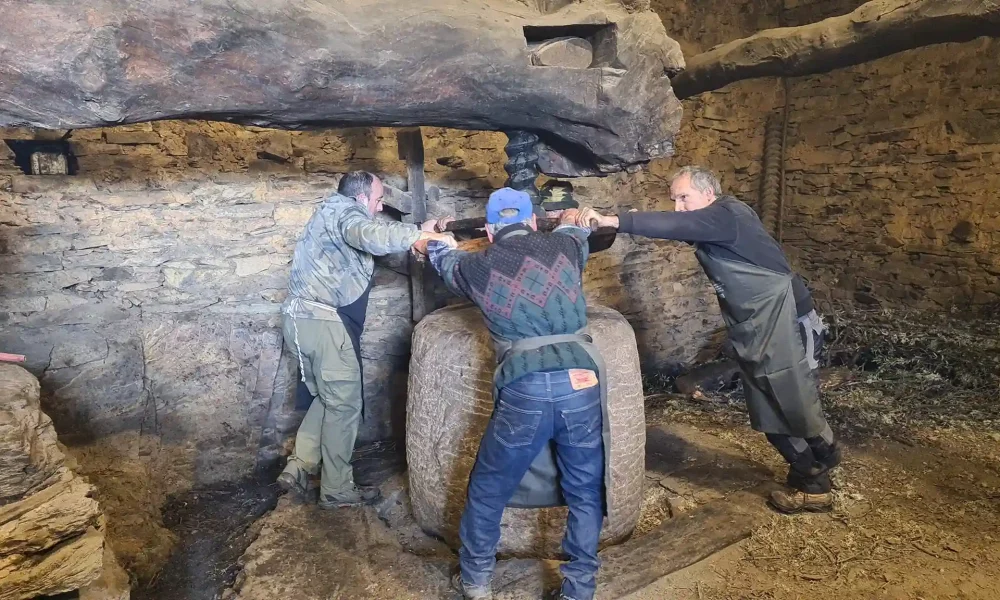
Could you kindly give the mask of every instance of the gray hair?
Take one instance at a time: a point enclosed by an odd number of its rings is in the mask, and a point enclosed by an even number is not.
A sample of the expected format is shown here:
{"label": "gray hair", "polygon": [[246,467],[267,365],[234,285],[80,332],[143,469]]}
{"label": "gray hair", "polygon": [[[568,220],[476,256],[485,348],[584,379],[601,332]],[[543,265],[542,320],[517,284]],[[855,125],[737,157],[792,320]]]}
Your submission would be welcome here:
{"label": "gray hair", "polygon": [[344,175],[341,179],[338,185],[338,193],[343,196],[350,198],[357,199],[362,195],[366,195],[370,199],[375,178],[371,173],[363,171],[353,171]]}
{"label": "gray hair", "polygon": [[[494,237],[501,231],[506,228],[515,225],[523,225],[529,227],[531,227],[533,217],[528,217],[530,218],[514,223],[502,223],[494,224],[486,223],[486,230]],[[509,216],[506,214],[509,210],[511,215],[516,214],[517,210],[512,208],[500,210],[500,216]]]}
{"label": "gray hair", "polygon": [[721,196],[723,193],[719,179],[711,170],[698,166],[685,166],[676,172],[671,179],[671,184],[678,179],[686,175],[690,176],[692,187],[703,193],[707,193],[711,190],[717,196]]}

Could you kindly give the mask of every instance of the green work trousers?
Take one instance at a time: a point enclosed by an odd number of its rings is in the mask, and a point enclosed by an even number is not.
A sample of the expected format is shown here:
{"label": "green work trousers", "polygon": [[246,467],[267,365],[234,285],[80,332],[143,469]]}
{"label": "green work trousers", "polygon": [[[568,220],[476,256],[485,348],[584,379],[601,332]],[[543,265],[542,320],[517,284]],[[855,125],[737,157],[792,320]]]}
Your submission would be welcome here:
{"label": "green work trousers", "polygon": [[350,338],[344,325],[337,321],[295,318],[285,315],[283,326],[283,333],[286,344],[298,354],[305,383],[314,399],[297,431],[293,456],[289,457],[285,471],[290,472],[300,481],[305,480],[304,474],[314,475],[321,469],[321,498],[351,490],[354,486],[351,461],[362,411],[362,390],[361,369]]}

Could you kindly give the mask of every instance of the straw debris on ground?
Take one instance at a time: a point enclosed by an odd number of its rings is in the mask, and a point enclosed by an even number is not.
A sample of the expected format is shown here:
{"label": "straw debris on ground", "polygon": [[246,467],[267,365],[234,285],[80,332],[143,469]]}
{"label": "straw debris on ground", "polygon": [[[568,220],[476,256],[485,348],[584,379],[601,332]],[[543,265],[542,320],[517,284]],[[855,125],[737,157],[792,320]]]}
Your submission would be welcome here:
{"label": "straw debris on ground", "polygon": [[[790,518],[776,515],[756,530],[737,555],[726,553],[686,575],[663,582],[661,591],[683,599],[902,598],[1000,598],[1000,322],[986,319],[963,320],[960,315],[874,310],[828,313],[829,332],[821,370],[822,399],[832,425],[847,447],[844,464],[835,472],[836,509],[832,514]],[[779,481],[785,472],[783,462],[762,436],[750,431],[739,382],[690,397],[670,389],[670,377],[647,376],[647,411],[650,421],[686,422],[738,446],[752,461],[769,466]],[[682,579],[697,578],[697,586]]]}

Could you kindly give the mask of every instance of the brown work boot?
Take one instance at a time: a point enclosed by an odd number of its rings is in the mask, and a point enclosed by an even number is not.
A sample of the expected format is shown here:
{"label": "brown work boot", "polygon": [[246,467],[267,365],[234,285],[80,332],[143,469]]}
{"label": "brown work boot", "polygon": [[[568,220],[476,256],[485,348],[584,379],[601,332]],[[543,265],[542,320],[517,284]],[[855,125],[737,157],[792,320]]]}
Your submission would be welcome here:
{"label": "brown work boot", "polygon": [[795,514],[803,512],[830,512],[833,507],[833,496],[832,492],[813,494],[793,489],[786,489],[772,492],[768,500],[768,504],[777,511],[786,514]]}

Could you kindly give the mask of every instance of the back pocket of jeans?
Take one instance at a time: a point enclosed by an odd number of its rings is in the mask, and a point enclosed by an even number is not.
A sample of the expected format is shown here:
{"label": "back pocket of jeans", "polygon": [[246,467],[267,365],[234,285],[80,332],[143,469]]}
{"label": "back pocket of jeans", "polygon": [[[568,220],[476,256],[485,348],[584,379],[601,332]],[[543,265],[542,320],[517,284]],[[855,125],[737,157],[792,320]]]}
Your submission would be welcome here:
{"label": "back pocket of jeans", "polygon": [[542,411],[531,411],[520,409],[500,400],[495,413],[494,436],[500,443],[509,448],[523,447],[531,444],[535,436],[542,417]]}
{"label": "back pocket of jeans", "polygon": [[602,441],[602,417],[601,402],[598,400],[581,408],[559,411],[567,428],[568,440],[570,445],[578,447],[592,448],[600,445]]}

